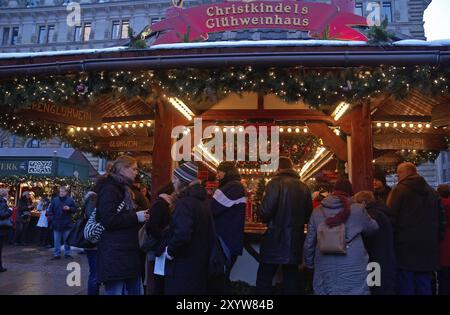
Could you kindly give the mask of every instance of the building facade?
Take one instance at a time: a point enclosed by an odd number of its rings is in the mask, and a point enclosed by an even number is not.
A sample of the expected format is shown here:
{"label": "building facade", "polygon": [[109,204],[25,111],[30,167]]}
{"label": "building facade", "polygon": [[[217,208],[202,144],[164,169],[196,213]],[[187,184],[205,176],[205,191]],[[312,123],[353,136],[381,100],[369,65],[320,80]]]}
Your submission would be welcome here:
{"label": "building facade", "polygon": [[[68,0],[0,0],[0,52],[18,52],[68,50],[111,47],[126,44],[128,40],[128,31],[131,26],[135,34],[143,30],[145,26],[150,25],[164,18],[165,9],[172,5],[172,1],[164,0],[136,0],[132,1],[114,0],[78,0],[79,8]],[[411,38],[424,39],[423,12],[432,0],[355,0],[355,13],[365,16],[369,15],[374,9],[374,2],[379,5],[382,19],[387,18],[390,24],[389,28],[400,38]],[[220,2],[213,0],[200,0],[194,1],[184,0],[184,7],[196,6],[203,3]],[[241,39],[235,32],[223,34],[222,39]],[[305,36],[293,31],[286,32],[287,38],[301,38]],[[273,38],[272,34],[262,37],[255,33],[251,38],[255,40]],[[312,2],[332,2],[336,0],[308,0]]]}

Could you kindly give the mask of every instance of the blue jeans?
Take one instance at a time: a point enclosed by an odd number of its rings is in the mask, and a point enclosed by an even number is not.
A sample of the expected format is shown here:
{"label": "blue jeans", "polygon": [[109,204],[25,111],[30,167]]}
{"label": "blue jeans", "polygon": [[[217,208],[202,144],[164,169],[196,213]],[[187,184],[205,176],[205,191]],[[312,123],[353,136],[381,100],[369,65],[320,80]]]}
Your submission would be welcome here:
{"label": "blue jeans", "polygon": [[419,272],[402,270],[398,270],[397,275],[397,287],[399,295],[432,295],[432,276],[431,272]]}
{"label": "blue jeans", "polygon": [[143,295],[143,290],[142,281],[140,277],[135,278],[115,281],[109,281],[104,283],[106,295]]}
{"label": "blue jeans", "polygon": [[61,252],[60,248],[62,243],[64,243],[64,254],[66,257],[71,254],[70,253],[70,247],[66,242],[68,236],[70,232],[70,230],[62,231],[55,231],[54,229],[54,256],[60,256]]}
{"label": "blue jeans", "polygon": [[89,268],[88,289],[88,295],[99,295],[99,285],[97,282],[96,264],[97,256],[97,250],[86,250],[87,259],[88,259]]}

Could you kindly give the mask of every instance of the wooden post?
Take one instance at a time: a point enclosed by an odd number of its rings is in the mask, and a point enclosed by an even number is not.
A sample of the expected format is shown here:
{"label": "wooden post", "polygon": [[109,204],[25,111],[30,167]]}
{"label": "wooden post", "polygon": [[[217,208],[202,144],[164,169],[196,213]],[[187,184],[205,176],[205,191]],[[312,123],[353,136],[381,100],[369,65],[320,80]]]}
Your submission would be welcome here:
{"label": "wooden post", "polygon": [[171,155],[171,149],[173,142],[171,135],[173,127],[177,125],[182,125],[185,119],[169,105],[159,101],[156,111],[154,133],[154,142],[152,160],[152,186],[151,188],[152,202],[157,198],[157,192],[160,188],[171,180],[172,169],[173,161]]}
{"label": "wooden post", "polygon": [[353,110],[351,114],[351,127],[352,131],[351,144],[351,165],[349,166],[351,169],[351,177],[350,179],[353,185],[354,193],[364,190],[372,190],[373,174],[373,167],[372,162],[373,158],[372,135],[372,130],[369,104],[363,104],[363,105]]}
{"label": "wooden post", "polygon": [[347,161],[348,157],[347,156],[347,149],[346,142],[341,138],[335,134],[333,132],[325,123],[321,122],[315,122],[311,123],[307,123],[307,125],[312,134],[322,139],[325,145],[330,148],[341,161]]}

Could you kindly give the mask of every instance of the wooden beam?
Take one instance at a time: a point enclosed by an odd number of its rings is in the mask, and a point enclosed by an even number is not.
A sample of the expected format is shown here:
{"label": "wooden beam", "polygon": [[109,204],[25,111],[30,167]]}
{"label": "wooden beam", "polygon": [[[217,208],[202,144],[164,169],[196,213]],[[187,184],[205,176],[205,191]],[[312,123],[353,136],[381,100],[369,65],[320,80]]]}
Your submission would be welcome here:
{"label": "wooden beam", "polygon": [[430,123],[432,119],[431,116],[408,115],[377,115],[375,114],[372,118],[373,121],[391,121],[396,122],[394,121],[400,122],[398,121],[413,122],[428,122]]}
{"label": "wooden beam", "polygon": [[264,94],[262,93],[258,93],[257,106],[258,110],[264,110]]}
{"label": "wooden beam", "polygon": [[325,123],[321,122],[317,123],[307,123],[307,126],[312,133],[323,140],[325,146],[329,147],[336,155],[340,160],[344,161],[348,161],[347,150],[347,145],[345,141],[341,138],[335,134],[333,132]]}
{"label": "wooden beam", "polygon": [[157,112],[155,120],[154,133],[154,142],[152,160],[152,202],[156,199],[158,190],[171,180],[172,170],[172,164],[171,149],[173,141],[171,136],[173,127],[177,125],[182,125],[185,120],[170,104],[165,104],[161,103],[157,108]]}
{"label": "wooden beam", "polygon": [[140,121],[153,120],[155,119],[155,115],[131,115],[133,116],[114,117],[108,117],[102,118],[102,122],[105,123],[125,122],[128,121]]}
{"label": "wooden beam", "polygon": [[351,149],[351,179],[354,193],[364,190],[372,190],[373,186],[373,167],[372,162],[373,158],[372,135],[372,130],[370,114],[370,106],[366,103],[352,111],[352,126]]}
{"label": "wooden beam", "polygon": [[307,109],[283,110],[250,110],[244,109],[238,110],[208,110],[202,113],[200,117],[205,121],[209,121],[228,120],[232,121],[245,120],[251,120],[264,119],[272,121],[280,120],[297,121],[310,121],[325,122],[329,124],[335,124],[335,121],[329,116],[320,111]]}

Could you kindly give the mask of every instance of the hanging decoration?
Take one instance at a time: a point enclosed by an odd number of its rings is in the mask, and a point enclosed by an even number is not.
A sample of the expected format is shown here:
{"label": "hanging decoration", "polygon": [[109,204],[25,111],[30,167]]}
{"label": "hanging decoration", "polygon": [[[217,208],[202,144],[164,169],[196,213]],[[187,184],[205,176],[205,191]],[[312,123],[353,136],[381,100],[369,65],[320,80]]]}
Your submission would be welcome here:
{"label": "hanging decoration", "polygon": [[107,94],[129,98],[138,97],[143,99],[162,97],[161,91],[170,97],[176,97],[182,101],[196,104],[218,102],[230,93],[259,92],[270,94],[275,94],[281,99],[289,103],[301,101],[314,108],[332,107],[341,102],[356,104],[385,92],[399,99],[407,97],[410,90],[415,89],[426,95],[449,94],[450,67],[415,66],[408,67],[382,66],[374,68],[361,67],[342,69],[275,68],[257,69],[251,67],[219,69],[184,69],[174,70],[101,72],[69,74],[64,76],[22,77],[4,81],[0,85],[0,108],[16,110],[29,107],[36,102],[50,102],[68,104],[82,107],[95,101],[98,96]]}

